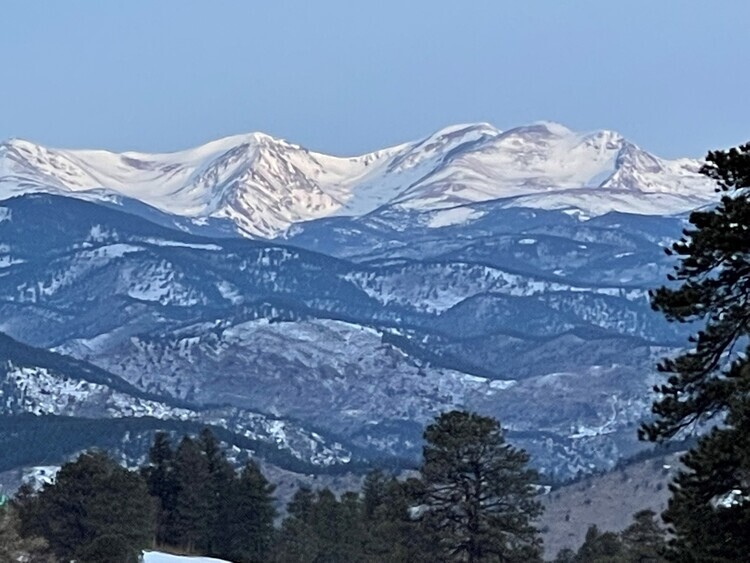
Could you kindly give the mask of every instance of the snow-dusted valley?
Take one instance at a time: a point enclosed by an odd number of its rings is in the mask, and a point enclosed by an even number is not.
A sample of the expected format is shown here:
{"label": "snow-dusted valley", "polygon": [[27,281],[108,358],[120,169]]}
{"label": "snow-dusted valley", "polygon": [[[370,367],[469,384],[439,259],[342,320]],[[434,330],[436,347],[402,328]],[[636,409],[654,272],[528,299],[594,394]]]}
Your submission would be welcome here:
{"label": "snow-dusted valley", "polygon": [[687,327],[669,325],[649,309],[648,290],[664,283],[671,264],[661,248],[680,234],[687,211],[711,203],[716,195],[692,159],[669,161],[650,155],[614,132],[575,133],[557,124],[542,123],[501,132],[486,124],[449,127],[422,140],[347,159],[324,155],[260,134],[228,138],[179,153],[157,155],[50,149],[17,139],[0,145],[0,226],[0,331],[8,335],[0,347],[0,401],[5,419],[29,414],[120,422],[108,443],[137,458],[138,447],[126,447],[167,421],[175,431],[205,424],[221,429],[238,456],[256,454],[281,467],[303,472],[338,471],[386,458],[407,465],[419,455],[422,426],[437,413],[456,406],[498,416],[514,442],[530,450],[536,465],[557,478],[608,466],[637,451],[636,426],[649,412],[656,359],[685,344]]}

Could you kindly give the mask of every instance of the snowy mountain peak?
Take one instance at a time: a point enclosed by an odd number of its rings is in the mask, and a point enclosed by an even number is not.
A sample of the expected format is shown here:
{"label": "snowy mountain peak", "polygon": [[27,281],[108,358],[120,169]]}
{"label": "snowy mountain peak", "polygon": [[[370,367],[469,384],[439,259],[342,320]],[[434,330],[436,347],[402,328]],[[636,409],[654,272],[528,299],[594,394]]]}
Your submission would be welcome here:
{"label": "snowy mountain peak", "polygon": [[525,126],[522,126],[509,130],[517,134],[536,135],[545,136],[564,137],[576,134],[565,126],[557,122],[541,120]]}
{"label": "snowy mountain peak", "polygon": [[431,141],[442,139],[455,139],[465,137],[496,136],[502,132],[490,124],[483,122],[476,123],[469,123],[453,125],[441,129],[418,143],[428,143]]}
{"label": "snowy mountain peak", "polygon": [[590,216],[613,210],[650,214],[683,212],[711,201],[715,194],[705,178],[699,174],[700,162],[687,159],[670,161],[657,158],[611,131],[577,133],[555,122],[539,122],[502,132],[488,123],[461,124],[444,128],[423,139],[359,156],[340,157],[321,154],[260,132],[223,138],[192,149],[163,154],[51,149],[15,138],[0,145],[0,198],[36,190],[92,199],[120,196],[137,199],[164,212],[194,218],[229,218],[245,236],[276,236],[295,223],[335,215],[361,216],[388,204],[419,210],[432,210],[503,198],[511,205],[550,208],[575,208]]}
{"label": "snowy mountain peak", "polygon": [[625,168],[650,172],[657,173],[663,170],[658,158],[644,151],[635,145],[624,140],[618,153],[615,165],[617,169]]}

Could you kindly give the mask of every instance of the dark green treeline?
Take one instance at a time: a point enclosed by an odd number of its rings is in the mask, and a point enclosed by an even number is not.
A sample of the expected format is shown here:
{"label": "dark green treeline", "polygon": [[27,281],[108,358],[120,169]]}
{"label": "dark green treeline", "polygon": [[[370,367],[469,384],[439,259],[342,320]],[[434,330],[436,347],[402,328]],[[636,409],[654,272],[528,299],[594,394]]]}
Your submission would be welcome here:
{"label": "dark green treeline", "polygon": [[253,461],[236,471],[209,430],[205,430],[197,437],[184,437],[175,445],[167,433],[156,433],[146,465],[138,471],[128,470],[102,452],[88,452],[62,467],[55,482],[35,492],[25,487],[12,504],[19,535],[42,549],[39,561],[75,560],[81,563],[135,563],[144,548],[212,556],[240,563],[273,562],[336,562],[541,561],[541,541],[534,523],[542,508],[536,499],[538,477],[527,466],[528,454],[505,443],[498,421],[460,410],[440,415],[425,431],[424,463],[418,476],[404,480],[376,471],[367,475],[361,493],[350,492],[337,496],[329,490],[299,489],[287,506],[285,519],[275,525],[274,489]]}

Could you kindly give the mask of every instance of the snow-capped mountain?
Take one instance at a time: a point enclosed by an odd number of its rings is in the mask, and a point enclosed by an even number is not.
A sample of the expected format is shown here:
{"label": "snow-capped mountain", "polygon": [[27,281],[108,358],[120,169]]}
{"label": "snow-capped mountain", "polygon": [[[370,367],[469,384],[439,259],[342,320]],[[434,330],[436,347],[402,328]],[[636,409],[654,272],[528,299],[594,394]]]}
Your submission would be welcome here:
{"label": "snow-capped mountain", "polygon": [[689,159],[665,160],[649,154],[610,130],[578,134],[558,124],[543,122],[502,132],[485,123],[451,126],[420,140],[353,157],[337,157],[313,152],[293,144],[258,133],[229,137],[196,148],[168,154],[112,153],[107,151],[50,149],[19,139],[0,144],[0,199],[36,190],[100,201],[137,200],[166,213],[189,218],[197,225],[210,219],[228,219],[244,236],[276,237],[294,224],[334,216],[360,217],[386,206],[417,211],[449,210],[435,217],[434,227],[473,218],[471,204],[502,199],[505,205],[547,209],[564,209],[587,218],[614,211],[661,215],[685,212],[713,200],[715,196],[707,180],[698,173],[701,162]]}
{"label": "snow-capped mountain", "polygon": [[634,428],[648,414],[657,358],[684,345],[689,326],[668,324],[648,307],[648,290],[663,284],[673,264],[661,248],[680,235],[687,211],[714,201],[715,193],[694,159],[663,160],[611,132],[576,133],[554,123],[539,123],[502,132],[487,124],[454,125],[418,141],[351,158],[323,155],[263,134],[241,135],[170,155],[50,149],[17,139],[0,145],[0,198],[14,196],[0,202],[0,332],[28,344],[72,357],[108,376],[116,385],[33,363],[7,362],[0,373],[1,421],[24,414],[117,420],[127,418],[213,425],[288,453],[293,459],[320,467],[353,459],[417,459],[423,425],[446,408],[469,408],[499,417],[515,443],[530,450],[538,468],[561,477],[611,465],[639,448]]}

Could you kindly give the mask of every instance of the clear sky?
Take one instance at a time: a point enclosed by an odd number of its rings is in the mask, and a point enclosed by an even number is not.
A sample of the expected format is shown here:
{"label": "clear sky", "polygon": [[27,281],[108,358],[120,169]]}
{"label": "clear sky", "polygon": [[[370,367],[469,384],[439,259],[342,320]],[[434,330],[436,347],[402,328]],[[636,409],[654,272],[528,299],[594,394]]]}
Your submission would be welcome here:
{"label": "clear sky", "polygon": [[253,0],[7,0],[0,11],[0,139],[19,137],[58,147],[156,151],[176,150],[235,133],[263,131],[317,150],[340,154],[353,154],[420,137],[449,124],[484,120],[502,129],[541,120],[558,121],[576,130],[615,129],[645,148],[664,156],[700,156],[707,150],[750,140],[750,51],[748,45],[750,2],[743,0],[516,1],[488,0]]}

